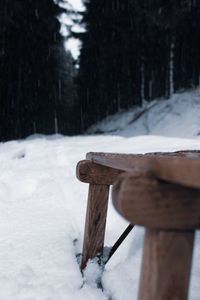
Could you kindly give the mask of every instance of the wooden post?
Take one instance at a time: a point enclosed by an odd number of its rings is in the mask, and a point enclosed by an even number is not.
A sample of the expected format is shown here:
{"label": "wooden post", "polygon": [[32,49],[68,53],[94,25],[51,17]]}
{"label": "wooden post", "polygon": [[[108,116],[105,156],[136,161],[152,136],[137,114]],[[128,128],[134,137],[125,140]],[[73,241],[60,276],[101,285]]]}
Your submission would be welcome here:
{"label": "wooden post", "polygon": [[188,295],[188,290],[190,275],[194,236],[194,231],[186,231],[182,232],[174,231],[163,231],[147,229],[145,238],[144,247],[142,269],[139,293],[139,300],[186,300]]}
{"label": "wooden post", "polygon": [[186,300],[188,295],[188,290],[190,275],[195,229],[200,228],[200,190],[179,185],[165,182],[159,180],[147,172],[149,171],[138,173],[125,173],[119,176],[117,181],[113,188],[112,196],[115,207],[121,214],[132,223],[144,226],[146,231],[139,294],[138,300]]}
{"label": "wooden post", "polygon": [[87,209],[85,223],[85,228],[82,257],[81,269],[85,268],[88,260],[97,256],[102,256],[103,252],[105,231],[107,213],[109,190],[109,186],[112,185],[118,176],[123,171],[99,165],[87,160],[83,160],[77,164],[76,173],[78,179],[82,182],[89,183],[89,189],[88,196]]}
{"label": "wooden post", "polygon": [[102,256],[103,252],[106,222],[108,202],[109,189],[109,185],[102,185],[90,184],[89,186],[88,199],[86,216],[84,237],[82,262],[81,265],[81,269],[84,269],[86,267],[88,259],[93,258],[97,256]]}

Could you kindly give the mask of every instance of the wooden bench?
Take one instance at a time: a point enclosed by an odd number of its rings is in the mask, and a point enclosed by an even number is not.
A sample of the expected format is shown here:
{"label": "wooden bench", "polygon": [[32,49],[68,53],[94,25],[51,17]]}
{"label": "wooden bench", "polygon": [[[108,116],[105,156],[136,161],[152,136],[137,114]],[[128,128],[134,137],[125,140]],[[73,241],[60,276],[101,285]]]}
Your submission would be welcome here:
{"label": "wooden bench", "polygon": [[78,179],[89,184],[89,188],[82,259],[81,268],[85,269],[88,259],[103,255],[104,240],[108,203],[109,187],[113,184],[112,195],[113,203],[118,212],[132,224],[142,225],[146,228],[139,294],[139,300],[187,300],[189,282],[195,230],[200,227],[200,151],[182,151],[170,153],[157,153],[141,155],[101,153],[88,153],[85,159],[77,164],[77,175]]}

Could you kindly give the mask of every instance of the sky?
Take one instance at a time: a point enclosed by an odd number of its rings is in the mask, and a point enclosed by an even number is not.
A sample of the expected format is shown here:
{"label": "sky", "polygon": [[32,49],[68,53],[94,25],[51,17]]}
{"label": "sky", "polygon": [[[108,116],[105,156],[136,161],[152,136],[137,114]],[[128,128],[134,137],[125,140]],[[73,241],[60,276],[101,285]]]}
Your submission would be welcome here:
{"label": "sky", "polygon": [[[69,38],[65,43],[65,47],[66,49],[71,51],[74,58],[75,59],[77,59],[80,53],[80,50],[81,44],[79,40],[73,38]],[[71,5],[73,9],[79,11],[83,11],[84,9],[83,3],[82,0],[68,0],[65,2],[67,2]],[[67,16],[63,16],[62,19],[62,23],[65,24],[71,25],[72,24],[71,20]],[[62,34],[66,36],[67,34],[67,32],[65,27],[64,24],[61,28],[61,30]],[[81,30],[80,26],[75,25],[73,28],[74,31],[81,31]]]}
{"label": "sky", "polygon": [[83,4],[82,0],[68,0],[68,1],[74,8],[78,10],[82,10],[83,8]]}

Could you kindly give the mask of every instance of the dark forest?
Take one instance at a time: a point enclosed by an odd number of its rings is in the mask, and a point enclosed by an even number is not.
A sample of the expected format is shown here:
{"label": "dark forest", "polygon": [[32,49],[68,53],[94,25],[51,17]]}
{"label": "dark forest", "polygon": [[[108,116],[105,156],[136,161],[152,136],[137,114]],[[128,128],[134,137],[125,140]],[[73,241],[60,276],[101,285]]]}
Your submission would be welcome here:
{"label": "dark forest", "polygon": [[198,86],[200,81],[200,1],[190,0],[101,0],[85,0],[85,11],[81,13],[84,32],[78,33],[71,32],[71,36],[81,40],[82,46],[78,61],[74,61],[70,52],[65,50],[63,45],[64,39],[59,32],[60,28],[58,16],[65,11],[56,3],[51,0],[2,0],[0,4],[0,141],[24,138],[34,133],[43,134],[50,134],[59,133],[67,135],[81,134],[92,124],[111,114],[128,109],[134,105],[142,105],[144,100],[150,101],[156,98],[168,98],[177,91]]}

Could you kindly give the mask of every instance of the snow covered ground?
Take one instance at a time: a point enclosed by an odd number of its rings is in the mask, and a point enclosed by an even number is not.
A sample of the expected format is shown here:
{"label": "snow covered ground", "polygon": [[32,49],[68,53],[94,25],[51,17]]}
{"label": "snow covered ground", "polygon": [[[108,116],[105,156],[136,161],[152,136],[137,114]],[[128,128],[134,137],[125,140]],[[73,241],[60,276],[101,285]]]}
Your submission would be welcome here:
{"label": "snow covered ground", "polygon": [[[155,105],[134,124],[127,124],[134,117],[132,112],[113,118],[103,127],[107,131],[116,129],[119,135],[99,135],[68,137],[57,136],[43,137],[34,137],[21,141],[13,141],[0,144],[0,255],[0,300],[103,300],[107,299],[120,300],[133,300],[137,298],[137,290],[142,249],[143,233],[142,228],[135,228],[108,264],[102,275],[96,263],[90,263],[82,278],[76,258],[76,254],[81,252],[83,235],[87,193],[87,184],[80,183],[75,176],[75,168],[78,161],[85,158],[85,153],[91,151],[135,153],[141,153],[157,151],[172,151],[182,149],[200,149],[199,133],[200,129],[200,119],[198,115],[200,111],[200,92],[197,90],[179,95],[175,95],[172,100]],[[110,202],[106,235],[106,245],[111,246],[128,224],[115,211]],[[200,296],[200,235],[197,233],[192,273],[190,300],[197,300]],[[148,133],[155,135],[144,136],[135,136],[146,133],[142,127],[143,123],[148,124]],[[101,275],[103,291],[98,288],[95,279]],[[156,120],[161,120],[158,124]]]}
{"label": "snow covered ground", "polygon": [[154,101],[149,103],[147,101],[141,108],[133,109],[128,112],[120,113],[106,119],[90,128],[89,133],[101,132],[105,132],[116,135],[127,137],[150,134],[157,135],[176,137],[191,138],[200,135],[200,89],[174,94],[171,99]]}

